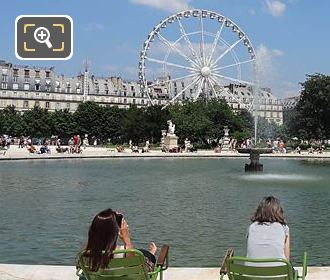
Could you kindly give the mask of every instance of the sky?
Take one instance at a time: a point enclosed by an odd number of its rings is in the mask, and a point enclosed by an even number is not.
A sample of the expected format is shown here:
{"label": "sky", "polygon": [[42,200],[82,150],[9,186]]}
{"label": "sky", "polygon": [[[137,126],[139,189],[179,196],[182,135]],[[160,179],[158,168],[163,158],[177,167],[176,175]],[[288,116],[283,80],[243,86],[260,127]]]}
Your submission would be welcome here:
{"label": "sky", "polygon": [[[59,74],[74,76],[82,71],[84,60],[88,60],[91,73],[97,76],[121,76],[125,79],[137,80],[139,56],[143,44],[152,28],[164,18],[176,12],[191,8],[195,8],[211,10],[221,14],[231,19],[240,26],[249,37],[255,49],[262,65],[262,74],[260,80],[260,84],[271,88],[275,96],[282,98],[298,94],[300,90],[299,83],[304,81],[307,74],[319,73],[330,74],[330,38],[329,34],[330,18],[329,14],[330,6],[330,1],[320,0],[146,0],[95,0],[91,1],[83,0],[1,0],[0,28],[0,60],[5,60],[15,64],[37,66],[55,66],[55,71]],[[73,18],[74,30],[74,44],[73,57],[67,61],[20,61],[15,57],[14,34],[14,25],[16,16],[23,15],[69,15]]]}

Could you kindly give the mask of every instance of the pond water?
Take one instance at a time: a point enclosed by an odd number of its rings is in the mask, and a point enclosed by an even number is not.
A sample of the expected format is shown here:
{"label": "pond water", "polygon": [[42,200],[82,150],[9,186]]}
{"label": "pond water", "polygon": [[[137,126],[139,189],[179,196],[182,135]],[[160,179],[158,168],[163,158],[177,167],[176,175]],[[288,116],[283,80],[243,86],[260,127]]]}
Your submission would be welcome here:
{"label": "pond water", "polygon": [[0,263],[45,264],[74,265],[75,257],[86,237],[90,221],[97,212],[109,207],[123,212],[129,224],[134,245],[138,248],[146,247],[150,241],[154,241],[159,245],[166,243],[170,245],[170,266],[217,266],[227,247],[233,247],[236,255],[245,254],[246,242],[246,231],[249,224],[249,218],[263,196],[274,195],[280,199],[286,214],[291,233],[292,256],[294,263],[300,264],[304,250],[309,253],[309,265],[330,265],[330,252],[329,248],[330,232],[330,161],[314,161],[283,159],[261,159],[265,171],[261,174],[244,174],[244,164],[248,159],[220,159],[122,159],[100,160],[64,160],[9,162],[0,162]]}

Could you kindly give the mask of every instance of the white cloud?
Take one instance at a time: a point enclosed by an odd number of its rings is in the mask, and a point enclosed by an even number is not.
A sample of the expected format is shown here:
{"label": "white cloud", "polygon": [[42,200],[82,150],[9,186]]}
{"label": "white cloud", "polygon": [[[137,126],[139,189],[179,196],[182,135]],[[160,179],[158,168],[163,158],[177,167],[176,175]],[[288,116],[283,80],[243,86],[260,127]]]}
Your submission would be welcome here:
{"label": "white cloud", "polygon": [[99,23],[90,23],[85,27],[85,31],[100,31],[104,30],[104,25]]}
{"label": "white cloud", "polygon": [[279,17],[285,12],[286,8],[286,4],[280,1],[274,0],[266,0],[265,3],[266,9],[271,15],[275,17]]}
{"label": "white cloud", "polygon": [[170,12],[176,12],[188,9],[189,8],[189,4],[192,0],[130,0],[131,3],[143,5]]}

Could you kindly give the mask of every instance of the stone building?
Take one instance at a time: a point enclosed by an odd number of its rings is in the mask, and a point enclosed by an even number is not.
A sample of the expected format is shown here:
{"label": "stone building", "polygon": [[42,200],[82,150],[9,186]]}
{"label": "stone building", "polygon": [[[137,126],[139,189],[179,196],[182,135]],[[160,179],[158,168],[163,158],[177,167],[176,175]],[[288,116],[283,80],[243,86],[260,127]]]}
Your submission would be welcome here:
{"label": "stone building", "polygon": [[[0,60],[0,73],[1,77],[0,98],[0,110],[9,105],[15,106],[17,110],[22,111],[32,109],[35,105],[52,111],[64,109],[75,111],[80,103],[86,101],[94,101],[102,106],[117,106],[121,108],[128,108],[132,104],[141,107],[145,106],[150,102],[145,94],[141,94],[139,83],[132,81],[125,81],[119,77],[96,77],[93,75],[89,75],[88,69],[74,77],[67,77],[63,75],[57,75],[53,68],[46,68],[14,65],[10,63]],[[249,109],[253,100],[253,95],[251,87],[233,85],[229,85],[224,87],[215,86],[215,90],[223,97],[234,110],[239,110],[244,108]],[[260,89],[259,106],[259,115],[270,121],[274,121],[279,124],[283,124],[282,104],[277,98],[272,95],[270,89]],[[149,93],[152,99],[153,104],[164,105],[168,102],[170,96],[179,92],[186,87],[184,81],[168,83],[166,78],[160,78],[150,84]],[[198,88],[192,87],[186,90],[178,100],[185,100],[192,97]],[[212,97],[212,92],[207,93]]]}
{"label": "stone building", "polygon": [[0,110],[9,105],[14,105],[20,111],[28,110],[38,105],[51,111],[63,109],[68,109],[71,111],[75,111],[80,102],[91,100],[89,101],[94,101],[103,106],[111,106],[116,105],[121,108],[128,108],[130,104],[135,104],[139,107],[147,105],[147,97],[140,94],[140,88],[138,82],[128,82],[124,81],[119,77],[101,77],[89,76],[88,70],[74,77],[67,77],[63,75],[57,75],[53,68],[45,68],[26,66],[18,66],[4,61],[0,61],[0,73],[1,77],[0,98]]}
{"label": "stone building", "polygon": [[283,105],[283,109],[293,109],[297,104],[300,98],[300,95],[294,95],[296,96],[291,96],[283,99],[282,101]]}

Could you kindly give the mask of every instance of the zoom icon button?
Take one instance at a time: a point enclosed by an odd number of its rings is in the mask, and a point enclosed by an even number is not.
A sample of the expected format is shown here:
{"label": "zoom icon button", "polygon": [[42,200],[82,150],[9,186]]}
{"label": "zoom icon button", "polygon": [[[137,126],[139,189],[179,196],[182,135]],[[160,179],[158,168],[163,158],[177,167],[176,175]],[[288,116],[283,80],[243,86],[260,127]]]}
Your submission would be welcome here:
{"label": "zoom icon button", "polygon": [[16,18],[15,35],[15,51],[17,59],[26,60],[66,60],[71,58],[73,53],[73,36],[72,21],[71,17],[64,15],[23,15]]}

